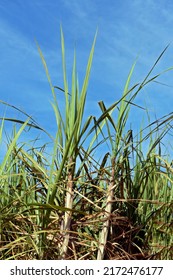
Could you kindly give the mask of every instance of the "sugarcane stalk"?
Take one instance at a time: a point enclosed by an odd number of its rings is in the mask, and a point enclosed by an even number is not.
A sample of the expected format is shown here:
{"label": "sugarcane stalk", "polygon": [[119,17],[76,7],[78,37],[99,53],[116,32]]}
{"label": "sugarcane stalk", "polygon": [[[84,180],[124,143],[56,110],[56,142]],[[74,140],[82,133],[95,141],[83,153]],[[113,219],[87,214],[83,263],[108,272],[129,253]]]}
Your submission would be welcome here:
{"label": "sugarcane stalk", "polygon": [[[60,256],[61,259],[65,259],[66,257],[67,252],[69,243],[70,235],[71,220],[72,212],[70,211],[66,211],[64,215],[64,219],[62,227],[62,231],[63,239]],[[73,205],[73,172],[74,166],[72,166],[72,162],[73,162],[72,158],[70,158],[70,167],[68,171],[68,175],[67,190],[65,205],[66,208],[71,209],[72,209]]]}
{"label": "sugarcane stalk", "polygon": [[104,220],[102,228],[99,239],[99,244],[97,256],[97,260],[104,260],[105,248],[107,241],[109,231],[110,223],[110,218],[112,210],[112,206],[113,202],[112,202],[114,197],[115,179],[115,167],[114,169],[115,163],[115,159],[112,159],[112,171],[109,185],[108,187],[107,196],[105,209],[103,219]]}

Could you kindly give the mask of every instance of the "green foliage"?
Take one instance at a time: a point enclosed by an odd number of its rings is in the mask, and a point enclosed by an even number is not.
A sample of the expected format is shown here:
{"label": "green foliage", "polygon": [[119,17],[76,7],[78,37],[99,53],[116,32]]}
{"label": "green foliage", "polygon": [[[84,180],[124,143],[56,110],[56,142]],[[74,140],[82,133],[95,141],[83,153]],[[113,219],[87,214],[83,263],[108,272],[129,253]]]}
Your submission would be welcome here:
{"label": "green foliage", "polygon": [[[56,118],[57,130],[54,137],[42,128],[26,113],[21,112],[27,117],[27,121],[5,118],[1,118],[0,137],[0,142],[2,146],[4,123],[9,120],[21,126],[18,129],[14,128],[12,135],[8,140],[6,153],[0,164],[0,192],[1,196],[0,207],[0,259],[123,259],[172,259],[172,219],[173,193],[172,189],[173,177],[173,170],[171,160],[162,154],[162,142],[171,128],[172,114],[163,117],[151,123],[150,119],[147,127],[139,129],[139,133],[135,136],[133,130],[128,127],[129,112],[136,107],[144,109],[134,103],[136,97],[146,85],[156,80],[162,74],[173,69],[170,68],[156,75],[151,75],[167,48],[160,55],[142,82],[131,86],[131,78],[135,69],[136,61],[133,65],[129,73],[121,98],[107,108],[103,100],[98,103],[101,111],[100,116],[89,116],[85,121],[84,112],[86,104],[86,96],[96,40],[95,36],[89,57],[84,80],[80,91],[77,77],[76,56],[74,52],[71,91],[69,88],[67,80],[64,36],[61,28],[62,67],[64,82],[64,89],[54,86],[51,80],[46,62],[38,44],[38,49],[52,93],[53,99],[52,107]],[[36,148],[28,143],[19,144],[19,138],[27,126],[31,128],[40,130],[47,134],[52,142],[52,152],[47,156],[47,146]],[[55,88],[60,90],[65,96],[65,109],[60,109],[58,99],[55,93]],[[95,158],[95,152],[104,150],[106,154],[100,153],[100,159]],[[0,100],[6,106],[19,110],[14,106]],[[114,114],[118,115],[116,120]]]}

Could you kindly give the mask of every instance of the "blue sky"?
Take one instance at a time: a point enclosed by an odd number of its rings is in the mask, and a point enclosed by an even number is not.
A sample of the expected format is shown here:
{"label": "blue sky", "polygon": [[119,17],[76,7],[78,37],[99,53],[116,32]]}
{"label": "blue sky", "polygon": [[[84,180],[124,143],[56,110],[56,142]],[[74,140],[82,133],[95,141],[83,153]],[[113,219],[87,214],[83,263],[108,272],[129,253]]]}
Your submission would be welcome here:
{"label": "blue sky", "polygon": [[[53,83],[63,88],[60,40],[60,23],[63,28],[65,39],[68,75],[71,75],[74,48],[76,48],[77,56],[77,66],[80,85],[83,78],[89,53],[97,27],[98,33],[87,99],[86,114],[99,114],[97,102],[102,100],[108,105],[120,98],[129,70],[138,55],[138,60],[133,79],[134,83],[141,82],[167,44],[172,43],[173,39],[173,1],[165,0],[132,0],[24,0],[0,0],[0,99],[22,109],[34,117],[41,126],[53,133],[55,128],[55,122],[50,102],[52,98],[51,93],[36,46],[35,38],[39,44],[47,62]],[[161,76],[159,81],[167,84],[171,87],[154,84],[148,88],[137,98],[137,104],[141,106],[147,104],[150,114],[159,117],[172,112],[173,96],[173,71]],[[154,73],[158,73],[168,67],[173,66],[173,45],[171,44],[156,69]],[[5,114],[9,117],[23,118],[20,114],[0,105],[1,118]],[[142,113],[139,109],[132,111],[130,122],[135,126]]]}

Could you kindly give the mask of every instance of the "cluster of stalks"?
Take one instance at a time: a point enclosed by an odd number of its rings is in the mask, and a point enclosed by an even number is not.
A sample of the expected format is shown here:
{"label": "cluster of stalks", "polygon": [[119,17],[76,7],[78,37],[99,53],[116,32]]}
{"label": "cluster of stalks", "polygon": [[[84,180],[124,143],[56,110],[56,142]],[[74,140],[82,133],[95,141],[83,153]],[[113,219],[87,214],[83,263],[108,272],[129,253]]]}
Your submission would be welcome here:
{"label": "cluster of stalks", "polygon": [[[172,219],[173,193],[172,189],[173,175],[173,168],[170,159],[162,154],[164,136],[170,132],[173,117],[172,113],[148,124],[146,128],[140,128],[137,136],[127,125],[130,109],[140,108],[134,101],[146,85],[156,80],[161,74],[152,76],[152,72],[166,50],[164,50],[142,82],[130,86],[132,76],[136,62],[132,66],[125,85],[122,97],[107,108],[103,101],[99,101],[100,113],[99,117],[93,116],[84,119],[84,111],[86,104],[86,96],[95,44],[96,35],[91,49],[86,70],[86,74],[80,91],[77,78],[76,61],[75,54],[72,73],[72,85],[70,90],[67,82],[65,56],[64,37],[61,29],[62,60],[64,83],[63,89],[53,85],[43,55],[38,45],[38,50],[44,66],[53,97],[52,106],[56,117],[57,129],[55,136],[48,135],[52,142],[52,152],[47,156],[46,144],[40,148],[31,146],[27,143],[19,144],[19,138],[27,126],[33,129],[41,129],[43,134],[47,132],[36,124],[34,120],[26,114],[28,120],[24,121],[7,118],[1,118],[0,139],[3,138],[4,122],[13,120],[21,126],[17,129],[14,128],[12,137],[8,139],[7,150],[0,164],[0,259],[53,259],[86,260],[119,259],[169,259],[173,258]],[[60,109],[56,92],[57,87],[65,97],[65,109]],[[1,101],[1,103],[19,110],[15,107]],[[94,155],[99,153],[100,160]]]}

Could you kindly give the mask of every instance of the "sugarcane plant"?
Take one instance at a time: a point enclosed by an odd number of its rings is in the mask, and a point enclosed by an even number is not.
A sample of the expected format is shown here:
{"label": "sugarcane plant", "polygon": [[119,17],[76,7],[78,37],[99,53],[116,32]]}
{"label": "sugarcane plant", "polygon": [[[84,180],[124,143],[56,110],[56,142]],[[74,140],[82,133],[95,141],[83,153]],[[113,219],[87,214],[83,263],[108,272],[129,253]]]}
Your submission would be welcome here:
{"label": "sugarcane plant", "polygon": [[[1,195],[0,208],[0,259],[89,259],[93,260],[112,259],[172,259],[172,180],[173,168],[169,156],[165,157],[162,152],[164,138],[172,130],[172,113],[150,122],[148,110],[136,103],[135,98],[148,86],[164,73],[173,69],[171,68],[152,76],[153,71],[168,48],[166,47],[142,81],[132,85],[132,79],[137,61],[132,65],[121,98],[115,101],[108,107],[103,99],[97,103],[101,111],[99,116],[89,115],[85,120],[84,115],[89,80],[97,35],[96,32],[89,56],[84,79],[81,88],[77,76],[76,52],[74,52],[71,83],[70,88],[67,79],[64,35],[61,27],[61,39],[62,67],[64,84],[62,89],[57,83],[52,82],[44,56],[38,43],[36,42],[38,50],[48,81],[53,98],[52,107],[54,112],[57,128],[54,136],[40,126],[31,116],[13,105],[0,101],[4,105],[20,112],[27,120],[2,117],[0,131],[1,147],[3,144],[5,123],[11,122],[15,123],[11,136],[6,136],[7,150],[0,164],[0,191]],[[50,139],[52,151],[48,155],[46,142],[42,147],[36,146],[37,139],[23,143],[19,142],[21,134],[26,133],[27,126],[29,131],[38,130]],[[147,115],[148,123],[145,127],[141,126],[136,134],[128,122],[130,112],[136,109]],[[59,100],[64,95],[64,107],[60,106]]]}

